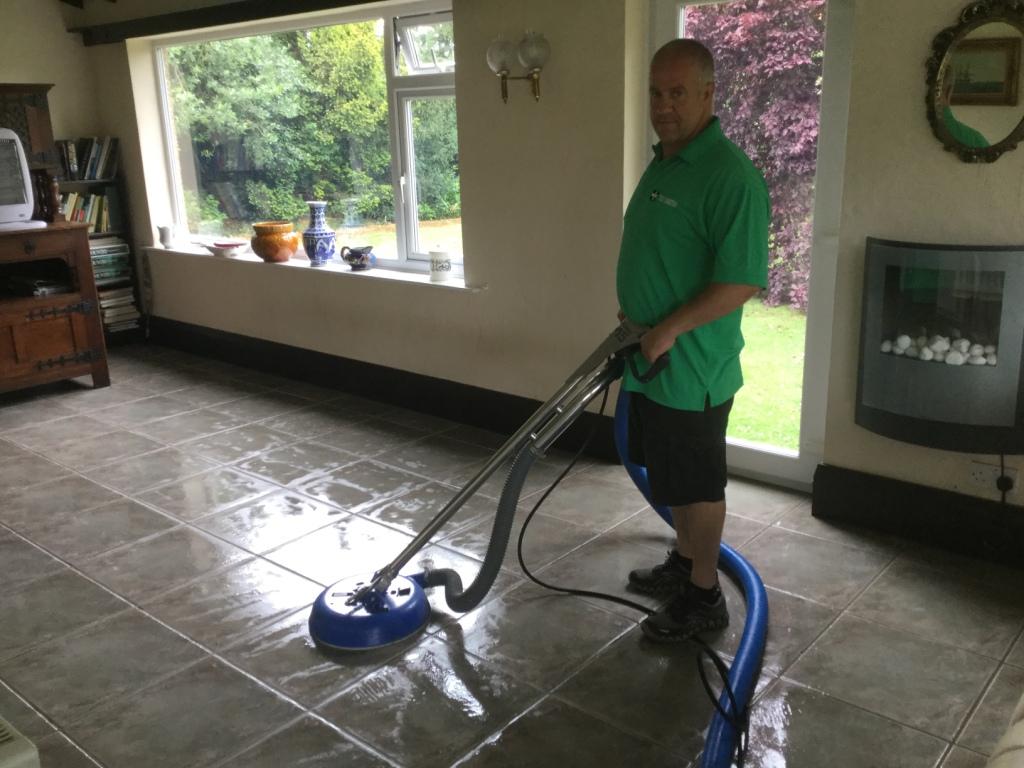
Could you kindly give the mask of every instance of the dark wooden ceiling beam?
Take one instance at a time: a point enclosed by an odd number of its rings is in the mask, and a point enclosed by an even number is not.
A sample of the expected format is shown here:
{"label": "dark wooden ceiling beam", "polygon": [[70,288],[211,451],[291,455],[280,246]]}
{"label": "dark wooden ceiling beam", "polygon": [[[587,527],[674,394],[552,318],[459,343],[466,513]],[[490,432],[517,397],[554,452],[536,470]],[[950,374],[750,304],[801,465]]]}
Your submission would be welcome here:
{"label": "dark wooden ceiling beam", "polygon": [[[364,4],[366,0],[288,0],[241,0],[232,3],[110,23],[72,28],[67,31],[82,34],[83,43],[87,46],[117,43],[132,38],[184,31],[336,8],[344,8]],[[75,5],[79,0],[71,0]]]}

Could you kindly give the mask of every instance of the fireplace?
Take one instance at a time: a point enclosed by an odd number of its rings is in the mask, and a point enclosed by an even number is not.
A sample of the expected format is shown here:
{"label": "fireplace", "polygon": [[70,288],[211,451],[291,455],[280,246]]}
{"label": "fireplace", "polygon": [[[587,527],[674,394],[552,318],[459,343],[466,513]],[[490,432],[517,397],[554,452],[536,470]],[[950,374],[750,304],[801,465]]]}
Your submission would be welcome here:
{"label": "fireplace", "polygon": [[952,246],[867,239],[856,422],[869,430],[900,440],[942,449],[982,453],[1024,453],[1024,402],[1021,381],[1024,334],[1024,247]]}

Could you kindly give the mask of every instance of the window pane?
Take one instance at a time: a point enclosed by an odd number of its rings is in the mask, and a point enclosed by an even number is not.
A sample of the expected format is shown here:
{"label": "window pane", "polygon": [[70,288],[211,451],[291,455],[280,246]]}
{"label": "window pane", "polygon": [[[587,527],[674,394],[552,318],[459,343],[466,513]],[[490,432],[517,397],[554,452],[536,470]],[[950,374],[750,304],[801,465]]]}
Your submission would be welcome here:
{"label": "window pane", "polygon": [[398,74],[419,74],[441,72],[452,72],[455,68],[453,29],[451,21],[415,24],[408,20],[399,20],[400,55],[397,60]]}
{"label": "window pane", "polygon": [[454,97],[409,98],[409,110],[411,126],[418,228],[418,252],[423,253],[433,250],[448,251],[454,261],[462,262],[461,211],[455,101]]}
{"label": "window pane", "polygon": [[176,46],[165,49],[166,81],[187,224],[192,233],[249,237],[253,221],[282,219],[294,222],[298,231],[305,228],[308,218],[307,199],[328,200],[328,223],[338,230],[339,245],[374,245],[378,258],[396,258],[395,205],[390,168],[391,156],[383,46],[384,21],[378,20]]}

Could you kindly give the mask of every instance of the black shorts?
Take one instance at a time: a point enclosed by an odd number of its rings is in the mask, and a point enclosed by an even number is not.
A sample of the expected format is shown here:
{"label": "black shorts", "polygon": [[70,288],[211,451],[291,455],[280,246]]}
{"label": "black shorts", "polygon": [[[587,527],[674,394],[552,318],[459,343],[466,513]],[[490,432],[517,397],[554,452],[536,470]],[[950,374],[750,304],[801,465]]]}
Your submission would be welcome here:
{"label": "black shorts", "polygon": [[630,392],[628,451],[631,462],[646,467],[653,501],[658,506],[678,507],[700,502],[715,502],[724,500],[727,480],[726,446],[726,432],[732,399],[712,408],[708,400],[704,411],[686,411],[663,406],[638,393]]}

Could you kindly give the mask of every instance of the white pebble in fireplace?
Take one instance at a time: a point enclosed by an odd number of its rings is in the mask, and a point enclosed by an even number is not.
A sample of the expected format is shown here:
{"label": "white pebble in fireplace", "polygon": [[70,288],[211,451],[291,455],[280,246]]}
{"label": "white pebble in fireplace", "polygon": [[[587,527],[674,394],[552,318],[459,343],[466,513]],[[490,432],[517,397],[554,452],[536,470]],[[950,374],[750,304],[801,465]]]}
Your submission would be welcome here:
{"label": "white pebble in fireplace", "polygon": [[963,337],[953,338],[937,334],[930,336],[923,334],[915,338],[907,334],[900,334],[894,339],[885,339],[880,346],[880,352],[887,354],[891,354],[925,362],[936,362],[954,366],[965,365],[981,366],[986,365],[994,366],[998,364],[997,347],[991,344],[985,345]]}

